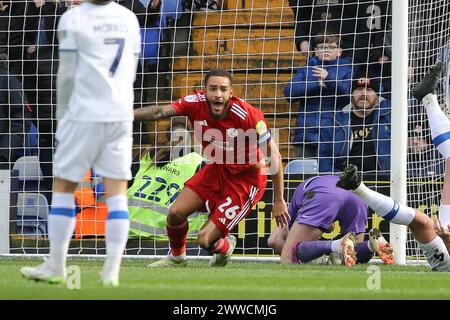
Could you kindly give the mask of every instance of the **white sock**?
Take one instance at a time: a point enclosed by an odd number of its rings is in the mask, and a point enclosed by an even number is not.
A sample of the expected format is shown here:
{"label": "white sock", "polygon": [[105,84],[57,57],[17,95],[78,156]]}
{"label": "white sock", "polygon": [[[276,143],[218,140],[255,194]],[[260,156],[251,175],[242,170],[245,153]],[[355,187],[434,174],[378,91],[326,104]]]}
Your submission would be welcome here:
{"label": "white sock", "polygon": [[450,259],[449,254],[445,245],[442,239],[437,235],[436,238],[430,242],[426,244],[418,243],[419,248],[423,251],[426,258],[428,262],[432,268],[432,270],[439,271],[450,271]]}
{"label": "white sock", "polygon": [[450,223],[450,204],[444,204],[442,202],[439,208],[439,219],[442,223],[445,228],[448,228],[448,226]]}
{"label": "white sock", "polygon": [[415,209],[401,205],[393,199],[387,196],[383,195],[368,188],[362,182],[359,187],[352,191],[356,194],[361,197],[364,202],[378,214],[385,219],[396,224],[404,225],[408,225],[412,222],[415,217]]}
{"label": "white sock", "polygon": [[422,102],[426,110],[431,132],[433,143],[441,155],[446,159],[450,156],[450,121],[442,110],[438,102],[436,94],[429,94],[423,98]]}
{"label": "white sock", "polygon": [[50,213],[48,219],[48,236],[50,244],[50,255],[48,260],[47,260],[52,269],[60,273],[65,271],[67,254],[70,243],[70,240],[74,231],[75,225],[75,199],[73,193],[64,193],[54,192],[52,196],[52,204]]}
{"label": "white sock", "polygon": [[342,237],[341,239],[335,240],[333,240],[331,245],[331,249],[333,253],[337,253],[341,251],[341,247]]}
{"label": "white sock", "polygon": [[102,273],[104,276],[109,275],[113,277],[118,277],[123,253],[125,249],[128,238],[129,228],[130,225],[128,217],[128,201],[126,195],[115,195],[117,196],[108,197],[106,201],[108,208],[108,218],[106,222],[105,234],[107,254]]}

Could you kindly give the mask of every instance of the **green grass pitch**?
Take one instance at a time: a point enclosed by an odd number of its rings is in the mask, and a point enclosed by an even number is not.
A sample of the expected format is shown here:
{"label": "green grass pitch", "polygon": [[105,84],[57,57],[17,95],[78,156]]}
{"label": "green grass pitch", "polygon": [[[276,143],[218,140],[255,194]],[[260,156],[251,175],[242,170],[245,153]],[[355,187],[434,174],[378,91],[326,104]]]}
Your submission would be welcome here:
{"label": "green grass pitch", "polygon": [[428,266],[390,266],[380,265],[380,289],[368,289],[367,284],[368,279],[372,274],[367,273],[367,265],[358,265],[352,268],[337,266],[293,265],[280,265],[276,263],[256,263],[232,261],[224,268],[209,268],[206,260],[190,261],[187,268],[157,270],[146,268],[151,260],[127,259],[123,261],[121,272],[121,283],[119,288],[103,288],[98,283],[98,277],[102,264],[102,260],[68,259],[68,266],[77,265],[81,271],[81,288],[71,290],[62,285],[53,285],[26,280],[19,273],[20,267],[40,264],[41,260],[2,258],[0,262],[0,299],[174,299],[199,299],[203,300],[216,299],[345,299],[450,299],[450,274],[431,272]]}

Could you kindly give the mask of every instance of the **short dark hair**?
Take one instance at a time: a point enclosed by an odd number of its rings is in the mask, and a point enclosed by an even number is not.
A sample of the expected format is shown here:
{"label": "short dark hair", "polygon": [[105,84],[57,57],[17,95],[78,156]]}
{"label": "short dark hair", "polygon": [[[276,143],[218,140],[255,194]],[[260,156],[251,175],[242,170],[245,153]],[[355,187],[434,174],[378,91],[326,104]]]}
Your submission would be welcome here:
{"label": "short dark hair", "polygon": [[321,32],[317,34],[314,38],[314,45],[316,46],[320,44],[324,44],[335,43],[340,47],[340,43],[341,39],[339,34],[332,31],[331,33]]}
{"label": "short dark hair", "polygon": [[227,71],[223,69],[211,69],[206,75],[204,81],[204,85],[206,86],[210,77],[215,76],[224,77],[229,79],[230,83],[231,86],[232,84],[232,78],[231,74]]}

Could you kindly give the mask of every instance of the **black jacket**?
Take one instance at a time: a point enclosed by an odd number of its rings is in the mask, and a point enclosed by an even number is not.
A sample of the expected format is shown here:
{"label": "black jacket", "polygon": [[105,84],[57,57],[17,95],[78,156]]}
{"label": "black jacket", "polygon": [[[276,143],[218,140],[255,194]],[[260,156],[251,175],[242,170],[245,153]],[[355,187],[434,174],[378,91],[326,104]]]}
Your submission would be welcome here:
{"label": "black jacket", "polygon": [[48,43],[39,46],[38,51],[38,59],[57,59],[58,55],[57,44],[58,46],[57,28],[59,20],[63,13],[67,11],[67,7],[65,6],[65,2],[60,2],[59,4],[55,4],[52,2],[47,2],[40,8],[35,7],[37,6],[31,5],[27,6],[26,18],[27,20],[27,26],[28,30],[38,30],[40,22],[40,16],[44,22],[45,27],[44,32]]}
{"label": "black jacket", "polygon": [[26,18],[26,13],[30,7],[34,7],[35,9],[34,1],[26,0],[15,0],[13,1],[3,1],[3,4],[8,5],[7,9],[3,11],[0,11],[0,53],[6,53],[10,60],[22,60],[26,55],[26,47],[35,44],[37,32],[37,28],[31,24],[31,20]]}
{"label": "black jacket", "polygon": [[29,129],[29,121],[26,119],[29,117],[28,110],[24,104],[21,85],[17,78],[9,75],[6,69],[0,68],[0,163],[13,162],[17,159],[16,153],[17,149],[22,149],[26,145],[25,140],[26,134]]}
{"label": "black jacket", "polygon": [[153,10],[149,8],[144,7],[142,3],[138,0],[118,0],[117,2],[121,5],[125,7],[134,12],[138,19],[139,23],[141,27],[148,27],[155,26],[157,21],[160,17],[159,14],[162,2],[160,2],[158,6]]}
{"label": "black jacket", "polygon": [[332,33],[341,35],[341,48],[346,49],[345,53],[350,56],[354,56],[355,62],[365,62],[376,61],[384,54],[389,55],[389,53],[383,51],[383,47],[389,44],[385,42],[385,36],[390,27],[388,23],[391,12],[391,0],[376,0],[372,1],[360,0],[289,0],[289,3],[293,10],[296,17],[296,37],[295,41],[299,50],[300,43],[305,40],[309,41],[313,47],[312,38],[318,33],[326,30],[328,34]]}

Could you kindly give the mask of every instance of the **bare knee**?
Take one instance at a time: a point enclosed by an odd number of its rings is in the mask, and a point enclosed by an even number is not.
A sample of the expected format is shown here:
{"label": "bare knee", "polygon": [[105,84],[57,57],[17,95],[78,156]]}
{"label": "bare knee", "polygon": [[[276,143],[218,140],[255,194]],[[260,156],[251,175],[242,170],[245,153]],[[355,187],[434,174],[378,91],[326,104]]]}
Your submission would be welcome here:
{"label": "bare knee", "polygon": [[282,249],[284,244],[284,239],[282,239],[279,235],[273,234],[271,234],[268,239],[268,246],[272,248],[276,254],[281,254]]}
{"label": "bare knee", "polygon": [[289,231],[287,227],[282,228],[278,227],[276,227],[270,235],[268,239],[268,245],[273,249],[276,254],[281,254],[284,245]]}
{"label": "bare knee", "polygon": [[416,215],[410,226],[410,228],[412,224],[415,228],[422,230],[434,230],[434,225],[432,220],[428,216],[423,213],[416,213]]}
{"label": "bare knee", "polygon": [[268,239],[267,242],[268,246],[275,250],[277,246],[276,247],[277,243],[277,240],[275,235],[273,234],[271,234]]}
{"label": "bare knee", "polygon": [[409,226],[416,240],[422,243],[427,243],[433,240],[436,236],[434,228],[434,224],[432,220],[426,215],[420,211],[416,211],[416,214],[414,219]]}

